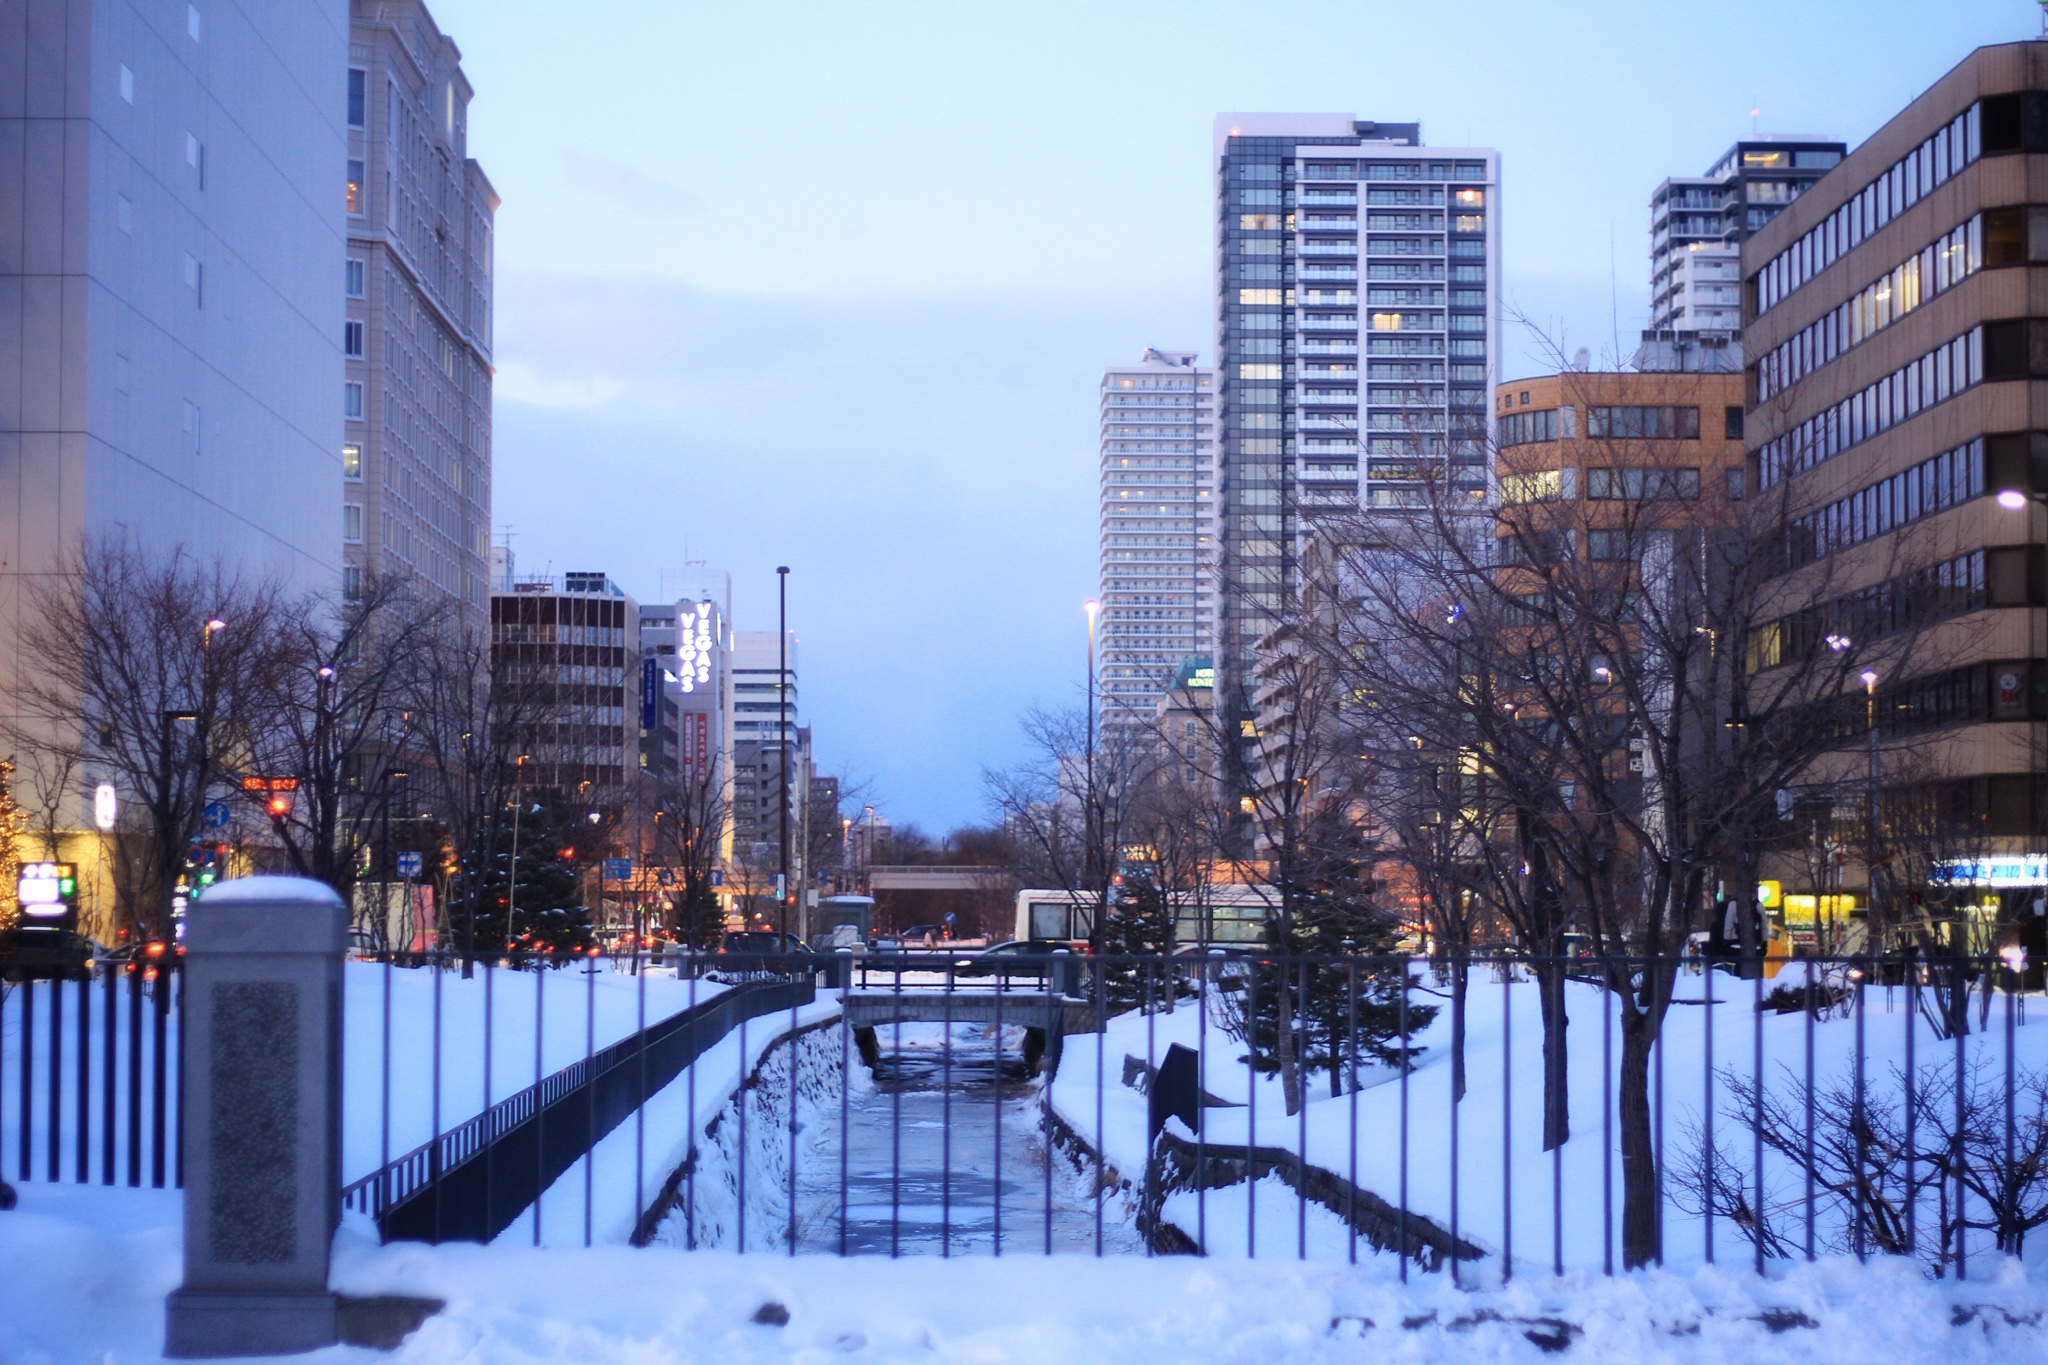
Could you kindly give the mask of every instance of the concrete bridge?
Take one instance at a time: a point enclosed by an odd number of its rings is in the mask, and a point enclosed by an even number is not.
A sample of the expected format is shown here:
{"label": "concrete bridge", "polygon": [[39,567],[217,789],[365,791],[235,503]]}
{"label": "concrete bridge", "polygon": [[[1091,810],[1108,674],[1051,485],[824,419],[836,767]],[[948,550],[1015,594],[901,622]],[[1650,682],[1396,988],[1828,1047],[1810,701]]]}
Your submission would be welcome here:
{"label": "concrete bridge", "polygon": [[1101,1032],[1102,1024],[1092,1001],[1040,991],[948,991],[928,989],[853,991],[844,997],[845,1018],[865,1062],[873,1067],[880,1055],[877,1029],[897,1023],[943,1023],[1023,1026],[1026,1030],[1024,1055],[1028,1066],[1056,1070],[1065,1035]]}

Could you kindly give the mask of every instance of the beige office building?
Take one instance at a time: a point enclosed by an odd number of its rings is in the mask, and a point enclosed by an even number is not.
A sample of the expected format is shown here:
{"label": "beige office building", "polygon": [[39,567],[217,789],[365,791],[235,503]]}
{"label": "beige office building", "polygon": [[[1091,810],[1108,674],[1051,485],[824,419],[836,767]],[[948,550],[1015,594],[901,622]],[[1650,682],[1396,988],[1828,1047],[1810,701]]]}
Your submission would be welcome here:
{"label": "beige office building", "polygon": [[[1854,771],[1873,724],[1885,753],[1879,865],[1897,869],[1915,832],[1903,827],[1916,799],[1951,822],[1947,878],[2006,925],[1999,937],[2040,930],[2031,908],[2047,879],[2043,773],[2048,684],[2043,665],[2044,536],[2048,523],[2048,317],[2048,243],[2048,188],[2048,41],[1979,48],[1746,241],[1743,251],[1748,470],[1754,496],[1783,498],[1795,575],[1825,575],[1828,595],[1861,611],[1854,649],[1873,676],[1868,706],[1843,707],[1844,771]],[[1861,897],[1870,887],[1861,846],[1844,850],[1841,890]],[[1944,904],[1942,875],[1880,893]],[[1916,640],[1909,656],[1887,641]]]}

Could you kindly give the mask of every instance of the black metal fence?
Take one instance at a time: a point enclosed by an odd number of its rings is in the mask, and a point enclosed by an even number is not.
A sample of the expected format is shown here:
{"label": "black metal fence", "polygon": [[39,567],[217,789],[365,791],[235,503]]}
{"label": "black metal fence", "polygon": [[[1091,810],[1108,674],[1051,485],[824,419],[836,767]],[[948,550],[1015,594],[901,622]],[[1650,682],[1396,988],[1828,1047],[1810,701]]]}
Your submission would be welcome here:
{"label": "black metal fence", "polygon": [[[1457,1277],[1739,1260],[1756,1265],[1832,1254],[1913,1256],[1932,1274],[1968,1275],[1979,1261],[2019,1253],[2048,1213],[2048,1019],[2027,1019],[2029,967],[2016,956],[1933,960],[1846,958],[1746,963],[1603,958],[1281,956],[1240,949],[1152,956],[886,954],[869,957],[628,954],[550,967],[417,956],[351,964],[347,1096],[354,1180],[342,1196],[394,1239],[491,1239],[527,1213],[542,1241],[542,1193],[582,1162],[581,1241],[609,1238],[846,1254],[1166,1253],[1349,1259],[1378,1255]],[[25,1180],[177,1185],[177,971],[101,967],[89,981],[10,984],[0,998],[0,1169]],[[715,1077],[694,1066],[728,1033],[740,1040]],[[631,1156],[603,1143],[632,1118]],[[652,1102],[688,1095],[648,1125]]]}
{"label": "black metal fence", "polygon": [[159,1188],[183,1185],[178,1096],[181,1083],[176,1026],[182,995],[182,977],[173,958],[100,964],[82,979],[0,983],[0,1173],[17,1179]]}

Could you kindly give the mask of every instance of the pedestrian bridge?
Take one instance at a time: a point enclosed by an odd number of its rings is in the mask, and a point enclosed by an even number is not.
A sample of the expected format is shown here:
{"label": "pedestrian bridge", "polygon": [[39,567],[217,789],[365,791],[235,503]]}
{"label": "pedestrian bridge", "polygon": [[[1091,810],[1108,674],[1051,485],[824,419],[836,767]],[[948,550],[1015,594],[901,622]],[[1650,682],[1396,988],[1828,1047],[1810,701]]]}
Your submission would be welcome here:
{"label": "pedestrian bridge", "polygon": [[1025,1029],[1024,1058],[1035,1070],[1043,1059],[1045,1071],[1056,1071],[1065,1035],[1102,1032],[1102,1024],[1092,1002],[1070,996],[1030,991],[956,991],[907,989],[884,991],[853,991],[842,997],[846,1026],[851,1029],[863,1060],[872,1067],[881,1058],[878,1030],[899,1023],[940,1023],[1020,1026]]}

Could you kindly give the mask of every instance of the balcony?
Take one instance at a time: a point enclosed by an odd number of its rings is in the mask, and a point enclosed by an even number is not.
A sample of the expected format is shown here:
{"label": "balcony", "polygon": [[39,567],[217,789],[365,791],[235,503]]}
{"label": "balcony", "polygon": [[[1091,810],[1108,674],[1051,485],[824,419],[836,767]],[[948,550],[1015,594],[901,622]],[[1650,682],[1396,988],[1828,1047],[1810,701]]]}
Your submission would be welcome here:
{"label": "balcony", "polygon": [[1300,329],[1305,332],[1335,330],[1355,334],[1357,329],[1357,319],[1351,316],[1335,317],[1309,315],[1301,320]]}
{"label": "balcony", "polygon": [[1444,256],[1444,247],[1441,238],[1370,238],[1367,244],[1366,254],[1373,256]]}
{"label": "balcony", "polygon": [[1359,202],[1355,192],[1343,192],[1327,190],[1303,190],[1298,196],[1298,202],[1301,207],[1332,207],[1355,208]]}
{"label": "balcony", "polygon": [[1318,356],[1337,356],[1356,357],[1358,353],[1356,338],[1342,339],[1304,339],[1299,346],[1299,355],[1303,357]]}
{"label": "balcony", "polygon": [[1358,226],[1356,217],[1307,217],[1298,219],[1298,230],[1304,232],[1324,232],[1355,231]]}
{"label": "balcony", "polygon": [[1306,239],[1300,244],[1297,255],[1302,257],[1317,256],[1329,256],[1356,257],[1358,250],[1355,239]]}
{"label": "balcony", "polygon": [[1357,282],[1358,274],[1356,265],[1339,265],[1332,263],[1303,264],[1298,269],[1298,280],[1305,282]]}

